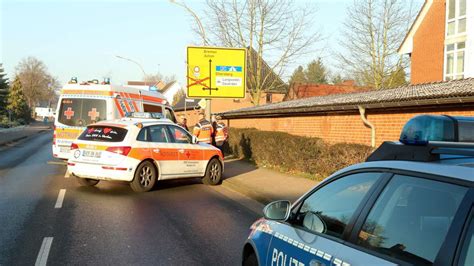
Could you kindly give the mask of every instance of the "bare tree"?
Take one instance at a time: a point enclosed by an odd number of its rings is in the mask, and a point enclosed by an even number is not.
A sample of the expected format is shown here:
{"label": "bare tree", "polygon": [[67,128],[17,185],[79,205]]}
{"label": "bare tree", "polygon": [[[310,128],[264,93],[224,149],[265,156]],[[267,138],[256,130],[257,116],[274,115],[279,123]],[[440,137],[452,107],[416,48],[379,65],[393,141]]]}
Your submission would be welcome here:
{"label": "bare tree", "polygon": [[196,23],[195,31],[205,44],[228,47],[247,47],[247,62],[248,66],[247,79],[247,90],[250,94],[253,104],[258,105],[263,91],[287,89],[287,85],[281,80],[290,62],[300,56],[313,52],[313,47],[321,38],[314,27],[315,13],[315,8],[309,5],[305,6],[289,0],[207,0],[202,23],[196,15],[192,15],[200,23]]}
{"label": "bare tree", "polygon": [[339,60],[342,68],[346,70],[347,74],[356,78],[358,82],[376,89],[393,87],[399,85],[397,81],[401,80],[400,75],[405,70],[408,65],[408,60],[397,54],[397,50],[414,18],[413,6],[411,2],[408,6],[406,0],[354,0],[353,4],[347,8],[347,16],[344,26],[343,37],[340,43],[344,51],[339,54]]}
{"label": "bare tree", "polygon": [[176,77],[174,75],[166,76],[165,76],[158,72],[159,73],[153,74],[148,74],[143,77],[143,81],[148,82],[152,82],[156,84],[158,84],[160,81],[164,83],[165,84],[167,84],[171,82],[176,81]]}
{"label": "bare tree", "polygon": [[148,74],[143,77],[143,81],[148,82],[152,82],[157,84],[158,83],[163,80],[163,75],[161,73],[157,73],[155,74]]}
{"label": "bare tree", "polygon": [[28,57],[20,61],[16,68],[16,74],[19,78],[21,82],[23,90],[23,93],[27,101],[29,107],[32,109],[41,101],[49,101],[53,96],[55,91],[59,85],[58,81],[53,77],[49,73],[45,64],[41,61],[34,57]]}

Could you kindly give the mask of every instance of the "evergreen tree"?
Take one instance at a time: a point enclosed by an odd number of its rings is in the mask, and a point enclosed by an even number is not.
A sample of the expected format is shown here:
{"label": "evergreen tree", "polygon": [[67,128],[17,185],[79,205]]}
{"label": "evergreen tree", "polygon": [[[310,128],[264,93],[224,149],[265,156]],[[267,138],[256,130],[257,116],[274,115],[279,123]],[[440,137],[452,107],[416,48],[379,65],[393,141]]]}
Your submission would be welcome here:
{"label": "evergreen tree", "polygon": [[308,83],[327,84],[328,82],[328,75],[326,67],[323,64],[321,58],[318,58],[318,60],[314,60],[308,64],[305,72],[305,76]]}
{"label": "evergreen tree", "polygon": [[25,97],[23,91],[22,85],[18,76],[16,76],[9,91],[8,95],[7,106],[6,108],[12,112],[12,119],[20,122],[27,123],[31,120],[31,111],[28,105]]}
{"label": "evergreen tree", "polygon": [[8,80],[6,77],[6,73],[4,73],[4,70],[1,63],[0,64],[0,116],[5,115],[6,115],[6,109],[8,90],[9,85],[8,84]]}
{"label": "evergreen tree", "polygon": [[332,77],[332,83],[335,84],[339,84],[343,82],[344,80],[340,74],[338,74]]}
{"label": "evergreen tree", "polygon": [[296,68],[295,70],[290,78],[289,82],[290,84],[299,83],[307,83],[307,81],[305,76],[304,69],[302,66],[298,66],[297,70]]}
{"label": "evergreen tree", "polygon": [[393,88],[408,85],[408,82],[406,78],[406,74],[405,70],[401,67],[398,67],[396,70],[391,73],[388,79],[387,86],[387,88]]}

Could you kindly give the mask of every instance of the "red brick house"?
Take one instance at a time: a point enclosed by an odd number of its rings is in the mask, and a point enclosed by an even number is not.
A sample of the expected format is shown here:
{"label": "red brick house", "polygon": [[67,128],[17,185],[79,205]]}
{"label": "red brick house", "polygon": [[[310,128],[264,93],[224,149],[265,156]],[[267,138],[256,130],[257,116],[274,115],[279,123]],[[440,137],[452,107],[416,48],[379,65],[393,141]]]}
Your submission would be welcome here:
{"label": "red brick house", "polygon": [[411,61],[411,83],[416,84],[474,77],[474,1],[470,0],[426,0],[405,38],[398,50],[399,54],[409,54]]}
{"label": "red brick house", "polygon": [[354,80],[346,80],[339,84],[314,84],[296,83],[291,86],[287,94],[284,99],[285,101],[290,100],[320,96],[324,96],[334,94],[341,94],[359,92],[363,92],[371,89],[368,87],[357,86]]}

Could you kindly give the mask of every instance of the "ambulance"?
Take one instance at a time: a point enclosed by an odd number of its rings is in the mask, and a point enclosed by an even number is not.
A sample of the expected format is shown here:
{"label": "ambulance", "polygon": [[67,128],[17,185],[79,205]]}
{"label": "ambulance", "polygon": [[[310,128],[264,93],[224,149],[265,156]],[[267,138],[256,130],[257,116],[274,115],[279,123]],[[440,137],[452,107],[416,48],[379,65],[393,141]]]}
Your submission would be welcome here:
{"label": "ambulance", "polygon": [[87,125],[99,122],[98,121],[119,119],[132,112],[147,112],[160,113],[166,118],[176,123],[174,112],[164,96],[159,92],[150,90],[148,86],[111,85],[109,81],[105,81],[100,84],[97,80],[87,82],[77,83],[77,79],[73,78],[70,82],[63,87],[58,102],[54,124],[54,131],[52,149],[53,157],[66,160],[71,157],[71,143],[83,132]]}

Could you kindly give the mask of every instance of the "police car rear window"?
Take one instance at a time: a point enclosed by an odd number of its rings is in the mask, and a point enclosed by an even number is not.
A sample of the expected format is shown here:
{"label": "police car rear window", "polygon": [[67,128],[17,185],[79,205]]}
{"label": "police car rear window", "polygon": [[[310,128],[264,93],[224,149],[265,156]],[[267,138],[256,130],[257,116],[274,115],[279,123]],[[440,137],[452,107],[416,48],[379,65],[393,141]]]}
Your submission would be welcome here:
{"label": "police car rear window", "polygon": [[118,142],[123,141],[127,133],[127,129],[117,127],[103,126],[90,126],[77,138],[80,140],[92,141],[111,142]]}

